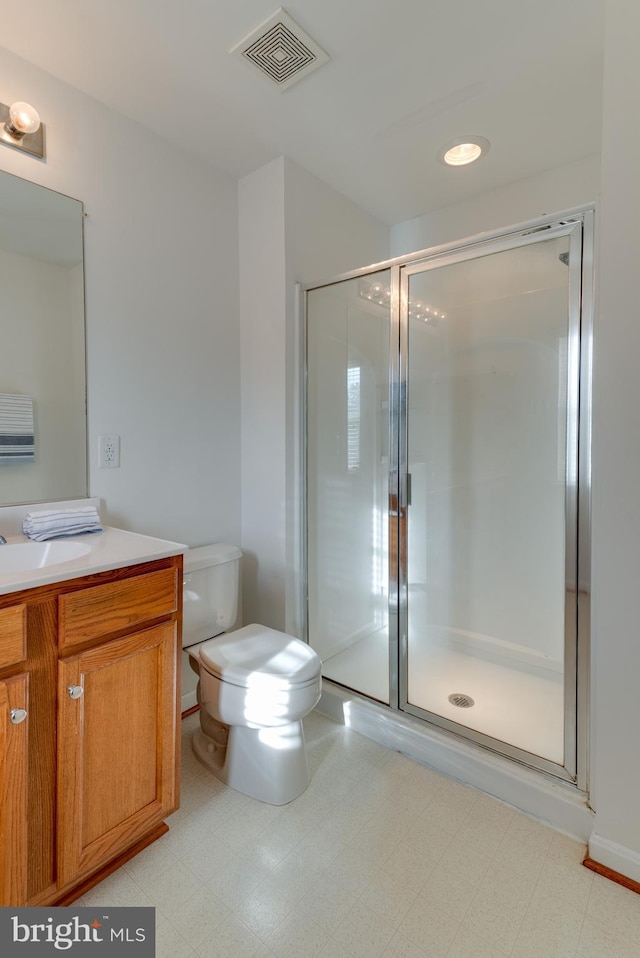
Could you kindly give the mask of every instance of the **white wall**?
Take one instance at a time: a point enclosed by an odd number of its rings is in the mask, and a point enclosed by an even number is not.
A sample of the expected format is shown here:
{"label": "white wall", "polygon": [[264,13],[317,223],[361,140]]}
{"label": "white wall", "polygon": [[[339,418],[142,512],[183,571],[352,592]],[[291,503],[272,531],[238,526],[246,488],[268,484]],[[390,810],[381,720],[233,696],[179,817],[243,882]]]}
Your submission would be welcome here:
{"label": "white wall", "polygon": [[82,325],[77,323],[77,313],[83,302],[83,292],[78,287],[78,267],[70,267],[0,250],[0,289],[2,293],[2,332],[0,342],[0,392],[30,396],[33,400],[35,433],[34,462],[8,463],[0,465],[0,503],[37,502],[46,499],[71,498],[85,494],[84,473],[84,366]]}
{"label": "white wall", "polygon": [[627,118],[637,114],[637,38],[640,33],[640,7],[625,0],[607,0],[606,12],[602,179],[599,255],[599,297],[594,334],[593,516],[593,585],[592,620],[593,642],[592,803],[596,811],[596,825],[590,848],[592,858],[640,882],[640,764],[638,746],[640,723],[640,644],[637,601],[640,536],[640,448],[637,411],[640,406],[638,286],[638,225],[640,221],[640,197],[637,156],[640,149],[640,128]]}
{"label": "white wall", "polygon": [[286,441],[286,320],[284,202],[284,162],[280,158],[241,180],[239,187],[240,314],[242,404],[241,449],[241,547],[243,551],[243,605],[245,622],[258,621],[273,628],[282,628],[284,620]]}
{"label": "white wall", "polygon": [[246,622],[254,619],[273,627],[300,633],[299,578],[302,566],[298,549],[301,497],[297,417],[299,413],[297,367],[299,344],[295,310],[295,284],[321,280],[388,256],[388,228],[289,160],[282,157],[241,180],[239,188],[240,254],[240,301],[242,357],[242,526],[244,613]]}
{"label": "white wall", "polygon": [[[122,527],[195,545],[216,539],[239,540],[239,352],[237,288],[237,200],[235,183],[88,97],[7,52],[0,50],[4,102],[26,99],[38,108],[46,128],[47,157],[45,162],[0,146],[0,168],[84,201],[86,212],[85,241],[90,493],[103,499],[103,520]],[[97,470],[97,436],[103,432],[121,435],[121,469]]]}
{"label": "white wall", "polygon": [[[468,201],[408,220],[393,227],[391,244],[393,256],[398,256],[520,223],[550,213],[558,212],[597,201],[600,187],[600,156],[594,155],[568,165],[552,169],[538,175],[512,183]],[[451,169],[452,175],[464,175],[464,168]]]}

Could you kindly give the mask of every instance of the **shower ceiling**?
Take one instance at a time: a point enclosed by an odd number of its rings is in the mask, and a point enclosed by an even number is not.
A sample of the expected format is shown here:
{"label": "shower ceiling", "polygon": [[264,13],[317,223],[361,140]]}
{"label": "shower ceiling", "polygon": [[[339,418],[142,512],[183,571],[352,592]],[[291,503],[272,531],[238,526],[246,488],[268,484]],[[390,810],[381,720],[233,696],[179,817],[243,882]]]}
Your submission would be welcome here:
{"label": "shower ceiling", "polygon": [[[493,188],[599,152],[602,61],[602,0],[453,0],[397,0],[392,4],[372,5],[369,0],[298,0],[287,7],[288,14],[329,54],[330,61],[283,93],[229,50],[278,10],[277,0],[207,0],[112,0],[106,5],[83,0],[11,0],[3,5],[3,44],[13,52],[195,154],[222,171],[239,178],[284,153],[385,222],[392,223],[472,197]],[[438,162],[437,153],[446,141],[466,134],[484,135],[491,143],[491,153],[476,166],[450,170]],[[56,120],[53,107],[47,117],[49,127]]]}

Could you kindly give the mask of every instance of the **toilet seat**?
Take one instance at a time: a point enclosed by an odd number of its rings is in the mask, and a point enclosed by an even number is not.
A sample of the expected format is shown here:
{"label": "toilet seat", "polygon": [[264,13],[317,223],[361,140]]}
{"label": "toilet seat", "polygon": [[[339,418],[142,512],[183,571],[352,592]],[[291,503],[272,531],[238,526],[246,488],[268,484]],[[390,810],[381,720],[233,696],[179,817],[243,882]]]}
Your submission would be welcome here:
{"label": "toilet seat", "polygon": [[201,643],[198,647],[199,660],[206,670],[222,681],[243,688],[258,688],[276,691],[290,691],[312,686],[318,683],[320,668],[317,654],[305,643],[289,635],[261,625],[253,624]]}

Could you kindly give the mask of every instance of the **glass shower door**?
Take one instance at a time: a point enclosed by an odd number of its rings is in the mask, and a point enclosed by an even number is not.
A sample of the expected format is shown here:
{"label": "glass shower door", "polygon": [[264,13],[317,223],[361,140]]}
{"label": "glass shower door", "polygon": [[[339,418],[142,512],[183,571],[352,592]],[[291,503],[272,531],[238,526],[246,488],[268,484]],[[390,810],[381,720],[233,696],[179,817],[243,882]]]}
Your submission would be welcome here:
{"label": "glass shower door", "polygon": [[307,343],[307,523],[308,639],[323,661],[323,676],[384,703],[389,703],[388,502],[389,447],[390,275],[389,269],[310,290],[307,297],[306,339]]}
{"label": "glass shower door", "polygon": [[404,599],[400,708],[439,724],[506,753],[529,752],[542,767],[566,766],[572,776],[571,734],[575,734],[575,569],[579,328],[580,225],[562,225],[545,232],[460,251],[404,267],[402,280],[403,328],[402,386],[406,389],[407,415],[401,442],[400,465],[410,476],[410,499],[403,513],[407,533],[401,576]]}

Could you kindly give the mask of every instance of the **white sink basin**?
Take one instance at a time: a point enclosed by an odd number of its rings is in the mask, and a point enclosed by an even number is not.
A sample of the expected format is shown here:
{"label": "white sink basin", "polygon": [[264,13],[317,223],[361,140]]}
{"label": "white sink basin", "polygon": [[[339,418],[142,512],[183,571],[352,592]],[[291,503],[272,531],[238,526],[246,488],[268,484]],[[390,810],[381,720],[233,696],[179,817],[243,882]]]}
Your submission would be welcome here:
{"label": "white sink basin", "polygon": [[42,542],[33,541],[0,545],[0,575],[7,575],[29,571],[60,564],[76,559],[88,554],[91,548],[88,544],[61,540]]}

